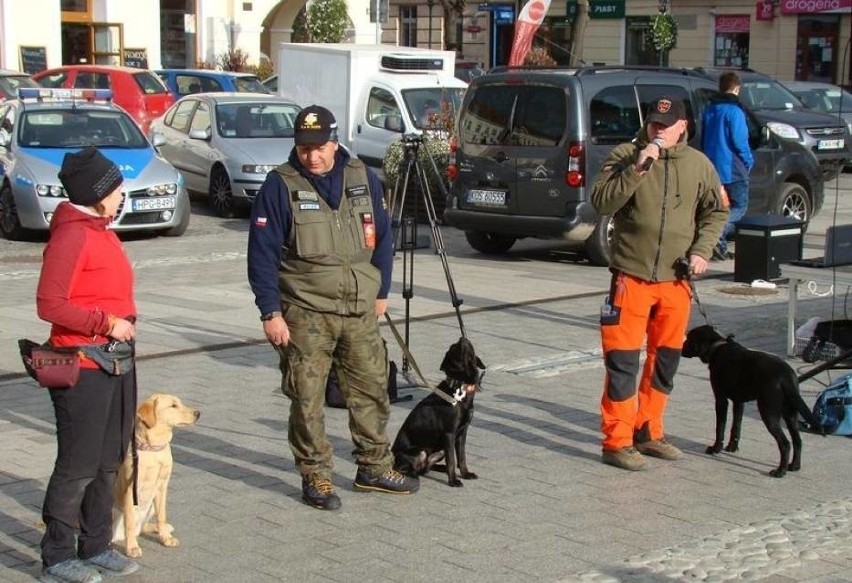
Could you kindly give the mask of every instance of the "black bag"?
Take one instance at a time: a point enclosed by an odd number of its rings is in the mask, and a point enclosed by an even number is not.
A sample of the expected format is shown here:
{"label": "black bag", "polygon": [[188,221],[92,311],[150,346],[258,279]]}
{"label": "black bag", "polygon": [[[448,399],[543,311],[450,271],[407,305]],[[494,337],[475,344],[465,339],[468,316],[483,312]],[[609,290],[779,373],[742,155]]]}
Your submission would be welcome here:
{"label": "black bag", "polygon": [[[333,364],[327,380],[325,396],[325,402],[327,406],[335,408],[347,408],[344,396],[340,388],[336,371]],[[400,399],[398,395],[397,376],[397,366],[392,359],[389,363],[388,387],[387,388],[389,397],[391,404],[402,400],[410,400],[411,396]]]}

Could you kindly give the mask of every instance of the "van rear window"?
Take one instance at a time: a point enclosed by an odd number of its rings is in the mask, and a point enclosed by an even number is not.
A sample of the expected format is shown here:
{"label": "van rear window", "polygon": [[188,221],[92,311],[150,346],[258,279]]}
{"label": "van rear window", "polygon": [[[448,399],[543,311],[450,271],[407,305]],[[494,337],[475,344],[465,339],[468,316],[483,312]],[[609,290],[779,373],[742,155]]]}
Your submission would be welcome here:
{"label": "van rear window", "polygon": [[466,143],[473,144],[540,147],[558,145],[565,131],[566,121],[566,96],[563,88],[549,86],[484,85],[477,88],[460,120],[460,138]]}

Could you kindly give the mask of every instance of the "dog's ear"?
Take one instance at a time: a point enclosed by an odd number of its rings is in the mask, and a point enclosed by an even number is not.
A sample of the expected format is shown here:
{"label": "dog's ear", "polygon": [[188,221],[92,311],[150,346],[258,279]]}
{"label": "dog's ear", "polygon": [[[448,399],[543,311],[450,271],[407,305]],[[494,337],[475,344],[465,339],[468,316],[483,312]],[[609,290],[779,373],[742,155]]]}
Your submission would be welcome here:
{"label": "dog's ear", "polygon": [[137,415],[141,422],[148,428],[153,427],[156,423],[156,400],[152,401],[146,401],[138,409]]}
{"label": "dog's ear", "polygon": [[730,334],[726,336],[725,339],[728,342],[734,342],[735,336],[734,334]]}

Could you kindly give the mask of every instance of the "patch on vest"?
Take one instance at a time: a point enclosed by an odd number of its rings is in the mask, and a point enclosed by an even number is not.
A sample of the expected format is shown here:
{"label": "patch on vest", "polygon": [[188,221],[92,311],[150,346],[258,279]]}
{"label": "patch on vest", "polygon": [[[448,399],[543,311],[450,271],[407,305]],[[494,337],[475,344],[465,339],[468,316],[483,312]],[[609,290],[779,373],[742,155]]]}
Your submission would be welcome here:
{"label": "patch on vest", "polygon": [[366,196],[368,193],[366,185],[356,185],[346,189],[346,196],[350,198],[361,196]]}
{"label": "patch on vest", "polygon": [[364,206],[369,206],[370,202],[369,197],[365,196],[361,196],[350,199],[350,203],[353,207]]}
{"label": "patch on vest", "polygon": [[319,203],[301,202],[303,203],[299,203],[298,207],[300,211],[305,211],[320,210],[320,206]]}
{"label": "patch on vest", "polygon": [[317,193],[310,191],[304,191],[298,190],[293,192],[294,200],[303,201],[318,201],[319,199]]}

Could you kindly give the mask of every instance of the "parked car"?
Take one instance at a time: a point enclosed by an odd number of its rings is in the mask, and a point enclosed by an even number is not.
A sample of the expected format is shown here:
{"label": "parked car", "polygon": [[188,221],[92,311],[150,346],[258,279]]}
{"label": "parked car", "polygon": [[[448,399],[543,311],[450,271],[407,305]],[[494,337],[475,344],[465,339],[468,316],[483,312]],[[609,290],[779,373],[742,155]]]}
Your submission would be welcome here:
{"label": "parked car", "polygon": [[840,117],[847,126],[848,130],[852,135],[852,93],[836,85],[827,83],[808,81],[788,81],[783,84],[808,107]]}
{"label": "parked car", "polygon": [[68,65],[45,70],[32,76],[43,87],[56,88],[108,89],[112,91],[113,102],[121,107],[137,122],[144,133],[148,133],[151,121],[162,114],[174,101],[174,97],[156,75],[146,69],[101,65]]}
{"label": "parked car", "polygon": [[277,95],[278,93],[278,74],[273,74],[262,81],[262,84],[268,89],[269,93]]}
{"label": "parked car", "polygon": [[160,152],[183,173],[189,190],[207,194],[211,206],[221,217],[231,217],[252,202],[267,173],[286,161],[293,146],[293,124],[300,107],[289,101],[276,96],[240,93],[201,93],[182,98],[160,119],[154,123],[154,130],[164,135],[165,143],[160,146]]}
{"label": "parked car", "polygon": [[[736,70],[742,81],[742,86],[739,96],[743,105],[753,112],[757,119],[783,138],[797,141],[813,151],[819,161],[826,181],[834,179],[852,157],[852,136],[846,126],[836,116],[809,109],[790,91],[780,82],[764,74],[751,70]],[[723,73],[732,70],[724,68],[698,68],[694,70],[717,83]]]}
{"label": "parked car", "polygon": [[257,76],[249,73],[211,70],[203,69],[165,69],[155,71],[173,94],[178,98],[188,95],[203,92],[245,92],[267,94],[271,92],[262,84]]}
{"label": "parked car", "polygon": [[0,102],[6,99],[14,99],[18,95],[17,90],[21,87],[36,87],[40,86],[36,82],[32,80],[30,76],[25,73],[4,69],[0,69]]}
{"label": "parked car", "polygon": [[[0,103],[0,233],[7,239],[18,240],[29,232],[47,230],[56,207],[67,197],[57,176],[65,154],[93,145],[119,166],[124,178],[123,189],[125,196],[112,226],[117,231],[157,231],[170,237],[184,234],[190,219],[190,202],[181,176],[174,167],[159,155],[134,121],[123,109],[114,104],[110,90],[54,90],[39,88],[21,88],[19,98]],[[163,138],[156,136],[153,145]]]}
{"label": "parked car", "polygon": [[[663,95],[683,100],[687,108],[689,144],[700,148],[701,115],[710,97],[718,92],[716,82],[681,69],[651,67],[597,66],[575,69],[530,67],[494,69],[471,81],[459,112],[455,151],[451,150],[450,174],[454,175],[444,215],[445,223],[463,230],[470,245],[482,253],[503,254],[519,239],[527,237],[568,241],[582,247],[592,264],[608,265],[611,217],[598,215],[590,202],[590,190],[602,162],[615,145],[632,140],[642,126],[649,106]],[[795,141],[781,139],[749,113],[749,138],[756,160],[751,176],[749,214],[770,213],[794,217],[806,223],[823,205],[824,185],[819,163],[810,149]]]}
{"label": "parked car", "polygon": [[455,77],[468,83],[475,77],[480,76],[485,73],[485,70],[478,61],[458,60],[455,63]]}

